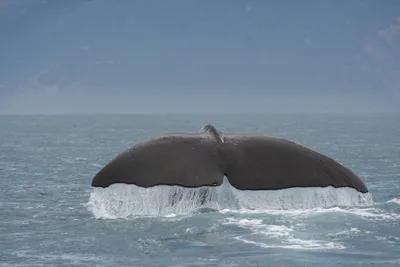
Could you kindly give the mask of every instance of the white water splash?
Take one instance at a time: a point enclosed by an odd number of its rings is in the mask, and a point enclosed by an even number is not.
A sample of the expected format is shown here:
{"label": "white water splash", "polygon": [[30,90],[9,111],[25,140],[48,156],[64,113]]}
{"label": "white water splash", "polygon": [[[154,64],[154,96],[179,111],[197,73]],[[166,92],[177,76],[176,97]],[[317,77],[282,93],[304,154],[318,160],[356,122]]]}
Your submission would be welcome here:
{"label": "white water splash", "polygon": [[111,219],[135,216],[168,216],[188,214],[200,209],[210,209],[222,211],[267,211],[275,210],[280,211],[284,210],[296,212],[300,210],[321,208],[325,209],[338,206],[368,206],[373,204],[372,196],[368,193],[362,194],[351,188],[341,188],[337,189],[332,187],[320,188],[293,188],[280,190],[260,191],[241,191],[233,188],[226,179],[221,187],[185,188],[174,186],[158,186],[150,188],[143,188],[133,185],[115,184],[105,189],[101,188],[93,188],[87,206],[96,218],[104,218]]}

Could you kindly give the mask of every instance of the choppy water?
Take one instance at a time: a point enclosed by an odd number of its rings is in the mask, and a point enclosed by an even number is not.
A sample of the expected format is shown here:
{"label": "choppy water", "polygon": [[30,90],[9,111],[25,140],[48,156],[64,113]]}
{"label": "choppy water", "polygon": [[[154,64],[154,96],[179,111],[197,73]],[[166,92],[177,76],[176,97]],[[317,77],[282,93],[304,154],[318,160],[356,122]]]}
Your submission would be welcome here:
{"label": "choppy water", "polygon": [[[183,116],[1,116],[0,122],[0,266],[7,266],[339,266],[400,266],[400,116],[325,116],[277,115]],[[125,185],[115,185],[107,189],[92,189],[89,185],[94,174],[116,154],[137,142],[165,132],[197,131],[207,123],[213,123],[223,131],[267,133],[291,139],[333,157],[359,174],[370,190],[370,194],[361,195],[351,189],[291,189],[269,192],[243,192],[235,190],[226,183],[220,188],[208,189],[209,201],[201,205],[196,194],[199,189],[184,190],[174,187],[161,187],[146,189]],[[179,191],[184,197],[172,207],[169,200],[172,191]]]}

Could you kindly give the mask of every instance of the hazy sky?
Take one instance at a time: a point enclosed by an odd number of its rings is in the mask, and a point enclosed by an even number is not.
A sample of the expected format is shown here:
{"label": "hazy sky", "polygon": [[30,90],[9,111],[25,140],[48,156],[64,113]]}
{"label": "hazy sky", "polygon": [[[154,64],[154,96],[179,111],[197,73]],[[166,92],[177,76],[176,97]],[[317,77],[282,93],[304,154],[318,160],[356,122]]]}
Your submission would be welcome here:
{"label": "hazy sky", "polygon": [[316,112],[365,112],[400,111],[400,1],[396,0],[285,1],[191,0],[173,1],[95,0],[91,1],[37,0],[0,0],[0,113],[41,113],[100,112],[104,113],[127,112],[291,112],[295,111]]}

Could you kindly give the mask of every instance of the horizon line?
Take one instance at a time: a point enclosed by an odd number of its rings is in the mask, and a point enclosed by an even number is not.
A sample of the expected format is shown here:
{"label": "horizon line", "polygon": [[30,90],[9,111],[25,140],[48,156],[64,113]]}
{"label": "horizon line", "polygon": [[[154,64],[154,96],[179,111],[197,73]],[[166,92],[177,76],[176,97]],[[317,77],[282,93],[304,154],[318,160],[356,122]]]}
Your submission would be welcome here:
{"label": "horizon line", "polygon": [[372,112],[364,111],[356,112],[334,111],[319,111],[321,112],[313,111],[293,111],[289,112],[277,111],[273,112],[268,112],[69,112],[41,113],[35,112],[31,113],[19,112],[0,112],[0,116],[111,116],[119,115],[128,116],[165,116],[188,115],[400,115],[400,112],[396,111],[378,111]]}

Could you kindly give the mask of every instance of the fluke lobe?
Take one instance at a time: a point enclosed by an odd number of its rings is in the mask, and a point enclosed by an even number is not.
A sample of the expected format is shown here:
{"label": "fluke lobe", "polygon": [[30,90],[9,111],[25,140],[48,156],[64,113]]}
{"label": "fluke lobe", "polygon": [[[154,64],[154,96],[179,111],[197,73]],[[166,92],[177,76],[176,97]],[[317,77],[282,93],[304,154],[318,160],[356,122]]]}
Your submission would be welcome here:
{"label": "fluke lobe", "polygon": [[147,141],[138,144],[123,152],[113,159],[96,174],[92,181],[92,187],[107,187],[115,183],[133,184],[145,188],[160,185],[176,185],[189,188],[205,186],[218,186],[223,183],[223,179],[225,175],[232,186],[240,190],[275,190],[294,187],[351,187],[362,193],[367,193],[368,189],[358,176],[350,170],[333,159],[301,145],[288,140],[267,135],[240,134],[223,134],[211,124],[204,127],[202,132],[181,134],[172,134],[155,137]]}

